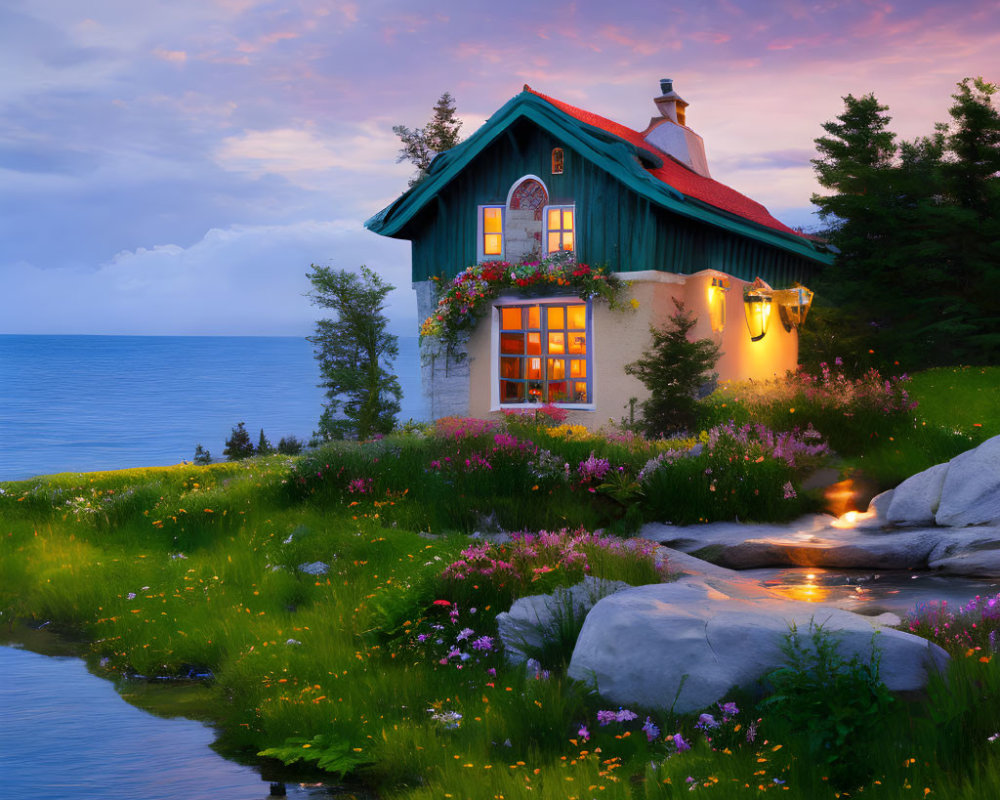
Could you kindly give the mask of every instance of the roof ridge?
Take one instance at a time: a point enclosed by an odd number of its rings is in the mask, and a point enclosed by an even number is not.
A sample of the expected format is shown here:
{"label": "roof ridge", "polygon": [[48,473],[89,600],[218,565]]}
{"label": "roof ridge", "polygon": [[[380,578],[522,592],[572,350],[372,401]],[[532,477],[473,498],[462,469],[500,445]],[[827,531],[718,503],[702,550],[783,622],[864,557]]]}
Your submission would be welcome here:
{"label": "roof ridge", "polygon": [[763,226],[804,239],[808,238],[773,216],[764,205],[733,188],[713,178],[701,175],[671,155],[660,150],[646,141],[640,132],[614,120],[554,98],[524,84],[524,90],[546,102],[580,122],[593,126],[624,140],[663,159],[665,165],[647,170],[651,175],[685,196]]}

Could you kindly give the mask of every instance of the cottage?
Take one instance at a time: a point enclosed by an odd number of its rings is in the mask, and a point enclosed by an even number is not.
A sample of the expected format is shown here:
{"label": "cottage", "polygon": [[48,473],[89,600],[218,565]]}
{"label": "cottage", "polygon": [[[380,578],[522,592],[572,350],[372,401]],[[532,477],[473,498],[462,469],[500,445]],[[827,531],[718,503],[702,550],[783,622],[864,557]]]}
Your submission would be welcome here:
{"label": "cottage", "polygon": [[[571,421],[594,427],[627,414],[630,397],[644,398],[645,388],[623,368],[649,348],[649,327],[662,325],[680,300],[697,318],[694,337],[712,337],[722,348],[717,370],[722,380],[772,377],[796,366],[798,350],[797,328],[812,296],[806,289],[776,290],[807,282],[833,258],[822,244],[783,225],[761,205],[711,178],[702,138],[687,125],[687,104],[664,79],[654,100],[658,113],[642,133],[539,93],[527,86],[464,142],[435,158],[425,178],[365,224],[372,232],[412,241],[412,274],[420,318],[434,321],[440,290],[471,265],[481,265],[476,280],[497,279],[505,265],[543,261],[555,276],[538,284],[522,280],[490,299],[485,313],[460,344],[462,352],[443,352],[425,340],[423,383],[434,417],[451,414],[485,416],[551,401],[571,411]],[[628,282],[626,299],[615,310],[581,286],[580,264],[604,270]],[[559,272],[558,258],[572,259],[569,272]]]}

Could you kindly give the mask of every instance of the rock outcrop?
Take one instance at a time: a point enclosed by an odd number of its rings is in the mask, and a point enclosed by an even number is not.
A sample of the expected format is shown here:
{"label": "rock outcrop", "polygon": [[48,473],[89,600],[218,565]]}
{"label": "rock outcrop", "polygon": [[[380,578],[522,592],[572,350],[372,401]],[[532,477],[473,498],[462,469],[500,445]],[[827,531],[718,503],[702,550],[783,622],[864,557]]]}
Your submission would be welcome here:
{"label": "rock outcrop", "polygon": [[612,703],[670,709],[682,713],[698,710],[722,699],[733,686],[751,686],[786,660],[781,648],[792,626],[805,635],[813,624],[835,635],[842,658],[870,659],[874,642],[881,657],[881,678],[892,691],[912,691],[925,686],[929,671],[942,669],[949,658],[941,648],[913,635],[879,625],[881,621],[824,605],[780,599],[748,581],[730,581],[706,575],[687,577],[673,583],[631,587],[600,600],[587,615],[569,666],[570,677],[595,682],[601,696]]}

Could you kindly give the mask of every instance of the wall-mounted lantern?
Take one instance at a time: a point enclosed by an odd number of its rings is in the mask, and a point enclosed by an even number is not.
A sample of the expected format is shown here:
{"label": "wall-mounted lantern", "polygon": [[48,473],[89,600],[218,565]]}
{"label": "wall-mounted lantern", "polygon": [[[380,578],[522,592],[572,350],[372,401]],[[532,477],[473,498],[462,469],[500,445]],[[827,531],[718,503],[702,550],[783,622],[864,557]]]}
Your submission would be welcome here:
{"label": "wall-mounted lantern", "polygon": [[770,286],[758,277],[753,283],[745,287],[743,295],[746,320],[750,334],[751,341],[760,341],[767,333],[772,307],[772,299],[773,291]]}
{"label": "wall-mounted lantern", "polygon": [[730,288],[730,282],[728,277],[713,277],[710,284],[707,288],[707,301],[712,332],[723,332],[726,321],[726,294]]}
{"label": "wall-mounted lantern", "polygon": [[805,287],[800,285],[789,289],[773,292],[773,302],[778,305],[779,315],[786,332],[799,327],[804,323],[812,302],[814,293]]}

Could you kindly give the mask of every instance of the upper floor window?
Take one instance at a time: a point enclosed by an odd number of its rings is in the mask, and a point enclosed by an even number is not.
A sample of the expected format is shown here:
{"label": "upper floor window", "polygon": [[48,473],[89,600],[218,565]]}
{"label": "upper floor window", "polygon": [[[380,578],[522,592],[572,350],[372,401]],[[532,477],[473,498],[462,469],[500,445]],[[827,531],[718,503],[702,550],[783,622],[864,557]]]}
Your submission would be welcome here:
{"label": "upper floor window", "polygon": [[546,253],[564,252],[571,252],[575,250],[575,206],[569,205],[567,206],[547,206],[545,214],[545,233]]}
{"label": "upper floor window", "polygon": [[504,206],[499,205],[495,206],[480,206],[478,210],[477,239],[478,261],[499,259],[503,257],[504,247],[503,235],[504,215]]}
{"label": "upper floor window", "polygon": [[552,150],[551,159],[551,170],[552,174],[562,174],[564,170],[564,153],[563,148],[557,147]]}

